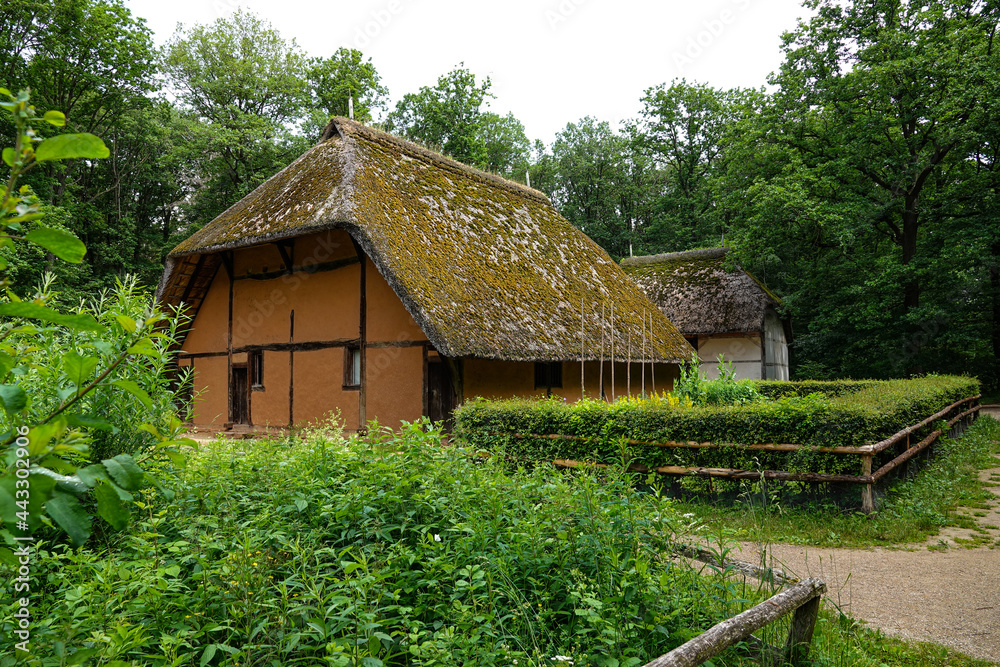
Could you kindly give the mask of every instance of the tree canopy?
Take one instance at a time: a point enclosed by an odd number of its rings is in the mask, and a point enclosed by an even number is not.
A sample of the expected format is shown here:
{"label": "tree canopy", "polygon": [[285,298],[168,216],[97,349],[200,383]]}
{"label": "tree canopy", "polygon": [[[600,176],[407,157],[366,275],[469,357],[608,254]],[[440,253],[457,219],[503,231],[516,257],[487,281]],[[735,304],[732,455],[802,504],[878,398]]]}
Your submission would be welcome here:
{"label": "tree canopy", "polygon": [[4,0],[0,14],[0,87],[31,90],[39,109],[64,109],[68,128],[103,136],[111,153],[106,161],[71,160],[24,175],[41,199],[51,225],[74,229],[91,251],[81,264],[55,265],[40,254],[9,257],[8,273],[25,289],[47,269],[56,269],[68,299],[80,296],[131,272],[153,285],[170,247],[229,207],[312,145],[331,115],[347,115],[353,98],[354,116],[469,164],[536,187],[615,258],[727,244],[740,262],[782,297],[796,332],[791,368],[800,377],[885,377],[924,372],[969,372],[1000,385],[1000,194],[997,31],[1000,6],[978,0],[804,0],[811,17],[783,37],[783,62],[764,89],[726,89],[692,81],[651,82],[631,118],[616,127],[583,111],[548,143],[532,140],[515,112],[497,112],[491,81],[460,65],[427,86],[402,94],[393,106],[376,64],[357,49],[342,46],[312,57],[260,18],[241,9],[208,25],[183,26],[160,51],[154,48],[148,27],[119,0]]}

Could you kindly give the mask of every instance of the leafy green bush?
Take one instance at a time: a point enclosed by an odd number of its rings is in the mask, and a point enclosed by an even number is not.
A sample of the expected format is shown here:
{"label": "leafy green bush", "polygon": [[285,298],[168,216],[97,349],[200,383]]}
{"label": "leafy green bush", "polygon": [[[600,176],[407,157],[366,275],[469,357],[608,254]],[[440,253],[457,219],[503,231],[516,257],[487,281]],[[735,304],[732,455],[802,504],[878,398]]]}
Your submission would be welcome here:
{"label": "leafy green bush", "polygon": [[754,402],[737,406],[673,406],[661,401],[620,401],[612,404],[591,400],[570,404],[555,400],[468,401],[456,411],[456,435],[475,447],[502,452],[518,461],[535,462],[561,458],[609,463],[623,460],[623,440],[640,442],[693,441],[723,444],[785,443],[809,445],[795,452],[770,452],[727,446],[716,449],[665,448],[640,444],[631,445],[626,453],[634,462],[651,466],[672,465],[861,474],[858,456],[826,454],[815,451],[812,447],[857,446],[878,441],[960,399],[978,394],[978,381],[968,378],[946,376],[862,384],[859,390],[830,397],[815,392],[804,396],[792,392],[778,400]]}
{"label": "leafy green bush", "polygon": [[[38,224],[45,214],[30,186],[17,187],[20,177],[40,163],[74,159],[100,159],[110,155],[102,140],[90,134],[60,134],[45,139],[33,127],[39,119],[25,90],[15,95],[0,87],[0,107],[9,114],[16,132],[14,146],[4,148],[1,154],[11,173],[0,188],[0,284],[5,288],[0,305],[0,448],[4,451],[0,487],[0,561],[18,562],[8,545],[33,541],[57,526],[78,546],[91,537],[92,510],[117,530],[128,524],[133,493],[156,481],[140,465],[157,454],[182,459],[180,447],[194,442],[177,440],[182,424],[165,404],[154,405],[149,389],[155,388],[158,399],[166,393],[159,382],[169,361],[168,349],[177,323],[146,307],[136,320],[136,297],[123,287],[118,293],[118,307],[100,308],[103,322],[82,308],[58,308],[47,278],[40,292],[27,299],[13,291],[7,271],[9,254],[25,244],[40,247],[58,259],[79,264],[87,252],[83,243],[64,227]],[[110,438],[123,437],[121,425],[146,431],[150,437],[112,446]],[[87,466],[93,433],[108,433],[97,436],[98,456],[120,452]],[[56,128],[65,125],[65,115],[50,109],[40,119]],[[142,444],[149,445],[140,457],[120,451]],[[131,414],[128,396],[134,398],[145,411]]]}
{"label": "leafy green bush", "polygon": [[[33,353],[23,358],[18,374],[18,386],[31,396],[31,400],[17,416],[17,423],[34,423],[43,419],[94,378],[98,369],[110,369],[106,376],[75,404],[68,425],[90,428],[89,460],[96,462],[122,454],[134,455],[158,441],[153,433],[169,431],[171,421],[185,414],[187,408],[182,398],[190,382],[189,374],[173,372],[179,329],[186,319],[182,317],[168,317],[155,306],[150,295],[137,287],[135,279],[129,276],[113,290],[105,292],[78,308],[76,313],[93,317],[101,330],[68,331],[60,326],[32,326],[13,330],[5,341],[16,349],[32,349]],[[143,345],[133,348],[136,330],[147,320],[161,323]],[[135,353],[127,362],[114,365],[114,361],[132,347]],[[12,428],[14,422],[0,414],[0,432]],[[42,292],[41,299],[51,301],[51,295]],[[64,360],[61,364],[50,363],[53,359]]]}
{"label": "leafy green bush", "polygon": [[700,361],[694,353],[690,361],[679,366],[679,377],[670,393],[678,398],[677,404],[689,402],[695,405],[740,405],[758,400],[764,397],[757,390],[755,382],[748,380],[736,380],[734,364],[726,360],[721,353],[718,358],[718,378],[710,381],[700,370]]}
{"label": "leafy green bush", "polygon": [[162,665],[565,665],[556,656],[568,656],[579,666],[642,665],[741,609],[731,583],[699,575],[664,558],[677,531],[689,527],[664,498],[635,491],[630,477],[615,471],[568,474],[545,468],[512,473],[459,447],[441,447],[441,434],[422,422],[394,434],[373,425],[365,440],[323,441],[314,433],[308,440],[218,442],[191,457],[174,500],[142,498],[138,523],[100,549],[69,550],[44,544],[38,579],[49,581],[46,594],[34,601],[33,665],[61,649],[76,665],[88,654],[95,665],[117,660],[158,667]]}

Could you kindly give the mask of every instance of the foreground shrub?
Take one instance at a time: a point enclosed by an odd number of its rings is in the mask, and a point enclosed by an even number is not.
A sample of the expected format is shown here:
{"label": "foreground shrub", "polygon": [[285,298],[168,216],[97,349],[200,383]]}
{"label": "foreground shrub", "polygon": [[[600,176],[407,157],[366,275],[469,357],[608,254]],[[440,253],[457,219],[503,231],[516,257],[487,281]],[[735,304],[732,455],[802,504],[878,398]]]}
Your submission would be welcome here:
{"label": "foreground shrub", "polygon": [[[183,458],[179,448],[189,443],[175,441],[181,426],[172,409],[154,404],[149,391],[138,382],[138,375],[155,383],[167,369],[175,322],[144,303],[137,318],[134,297],[121,285],[119,295],[128,307],[91,313],[87,308],[61,309],[51,289],[51,275],[46,277],[40,290],[25,300],[17,294],[5,273],[18,246],[35,246],[66,262],[80,263],[87,252],[84,244],[63,226],[46,226],[40,200],[28,185],[17,186],[20,178],[37,165],[62,160],[105,158],[110,151],[98,137],[88,134],[61,134],[44,139],[34,127],[40,121],[55,127],[65,126],[65,114],[52,110],[38,116],[26,90],[15,95],[0,87],[0,105],[15,129],[14,147],[3,148],[3,160],[11,170],[0,186],[0,286],[5,288],[0,305],[0,562],[24,564],[23,555],[16,557],[11,547],[51,533],[57,526],[78,546],[89,539],[92,529],[92,511],[118,530],[128,523],[133,492],[157,481],[141,467],[145,460],[159,455]],[[98,461],[87,466],[91,442],[120,443],[129,449],[144,441],[148,446],[141,457],[105,446],[94,451]],[[130,443],[118,423],[147,433]],[[132,417],[127,396],[135,399],[144,410]],[[101,436],[110,432],[114,441]]]}
{"label": "foreground shrub", "polygon": [[[144,498],[140,525],[108,541],[106,552],[42,546],[39,579],[48,581],[47,591],[34,602],[34,646],[92,651],[95,664],[118,660],[144,665],[465,665],[560,664],[551,658],[567,655],[578,665],[637,665],[663,654],[734,611],[730,589],[665,560],[671,538],[684,525],[668,501],[635,491],[632,478],[615,472],[572,475],[547,468],[511,473],[458,447],[441,447],[440,435],[423,423],[395,435],[374,427],[366,440],[330,442],[315,436],[292,442],[239,441],[214,444],[195,456],[182,475],[183,487],[172,502]],[[40,648],[34,664],[49,651]]]}

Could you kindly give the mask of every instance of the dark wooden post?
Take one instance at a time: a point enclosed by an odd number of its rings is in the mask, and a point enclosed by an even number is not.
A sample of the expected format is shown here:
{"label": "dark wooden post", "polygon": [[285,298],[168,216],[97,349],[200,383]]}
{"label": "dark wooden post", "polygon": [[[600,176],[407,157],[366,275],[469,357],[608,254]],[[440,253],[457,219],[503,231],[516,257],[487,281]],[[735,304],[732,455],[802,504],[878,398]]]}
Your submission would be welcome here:
{"label": "dark wooden post", "polygon": [[794,612],[787,642],[785,648],[786,659],[794,665],[799,665],[807,662],[813,634],[818,615],[821,600],[821,596],[818,595],[802,605]]}

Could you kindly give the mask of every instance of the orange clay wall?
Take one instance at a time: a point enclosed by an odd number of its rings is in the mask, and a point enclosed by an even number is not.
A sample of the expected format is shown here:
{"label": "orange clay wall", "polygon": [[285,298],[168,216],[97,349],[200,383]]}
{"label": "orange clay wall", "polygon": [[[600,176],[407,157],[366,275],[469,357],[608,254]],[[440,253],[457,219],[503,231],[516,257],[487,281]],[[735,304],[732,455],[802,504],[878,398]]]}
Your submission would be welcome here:
{"label": "orange clay wall", "polygon": [[416,420],[423,412],[425,336],[369,259],[365,259],[366,330],[365,335],[366,376],[363,389],[344,387],[345,348],[361,345],[361,266],[348,233],[337,230],[298,238],[290,249],[294,272],[278,275],[285,267],[277,244],[266,244],[233,252],[232,319],[229,312],[230,282],[226,269],[220,267],[186,338],[180,362],[195,368],[194,425],[220,427],[229,420],[229,338],[231,334],[233,364],[247,363],[247,350],[258,349],[263,356],[263,382],[249,392],[250,420],[256,426],[298,426],[323,419],[337,411],[349,430],[361,427],[362,395],[367,419],[377,418],[383,424],[397,425],[400,419]]}

